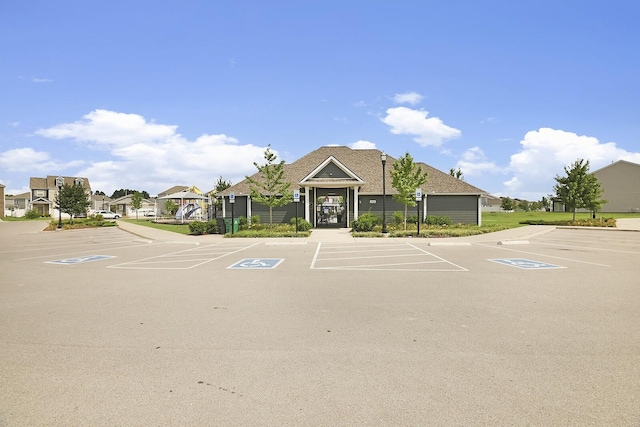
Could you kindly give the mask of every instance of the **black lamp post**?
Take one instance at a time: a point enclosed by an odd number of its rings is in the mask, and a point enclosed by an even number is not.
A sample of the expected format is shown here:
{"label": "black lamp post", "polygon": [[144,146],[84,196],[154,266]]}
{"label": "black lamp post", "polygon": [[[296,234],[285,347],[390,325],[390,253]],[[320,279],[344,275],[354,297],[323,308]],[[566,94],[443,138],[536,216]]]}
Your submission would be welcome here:
{"label": "black lamp post", "polygon": [[62,229],[61,210],[61,191],[62,187],[64,184],[64,179],[62,176],[58,176],[55,181],[58,191],[57,197],[58,199],[58,208],[59,214],[58,229]]}
{"label": "black lamp post", "polygon": [[382,209],[383,210],[382,215],[382,234],[388,234],[386,220],[386,174],[385,172],[387,156],[383,151],[380,156],[382,164],[382,178],[383,196],[382,200],[383,204]]}

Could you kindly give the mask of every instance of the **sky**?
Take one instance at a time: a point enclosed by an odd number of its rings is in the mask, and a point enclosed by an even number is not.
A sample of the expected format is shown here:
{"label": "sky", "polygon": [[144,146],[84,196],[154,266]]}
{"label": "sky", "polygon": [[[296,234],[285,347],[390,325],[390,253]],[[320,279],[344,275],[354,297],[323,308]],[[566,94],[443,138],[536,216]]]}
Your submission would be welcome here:
{"label": "sky", "polygon": [[579,158],[589,160],[591,172],[621,159],[640,163],[640,25],[640,1],[552,0],[521,1],[503,0],[375,0],[271,1],[200,0],[20,1],[0,0],[0,179],[7,195],[29,192],[29,178],[60,175],[88,177],[93,191],[113,192],[122,188],[157,194],[177,185],[196,186],[204,192],[213,189],[219,178],[235,183],[256,172],[268,146],[287,164],[322,146],[333,145],[379,149],[398,159],[405,154],[445,172],[460,168],[465,181],[491,194],[534,201],[553,193],[554,178]]}

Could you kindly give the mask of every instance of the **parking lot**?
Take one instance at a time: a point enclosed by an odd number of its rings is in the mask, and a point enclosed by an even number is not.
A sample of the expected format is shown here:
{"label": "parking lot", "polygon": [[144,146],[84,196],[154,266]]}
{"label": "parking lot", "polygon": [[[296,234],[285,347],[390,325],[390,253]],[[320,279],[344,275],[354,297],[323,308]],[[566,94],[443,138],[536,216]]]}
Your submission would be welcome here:
{"label": "parking lot", "polygon": [[631,231],[563,229],[534,227],[462,239],[228,239],[216,236],[145,235],[145,231],[114,228],[41,233],[37,223],[0,223],[0,382],[0,425],[587,425],[640,425],[640,343],[639,278],[640,233]]}

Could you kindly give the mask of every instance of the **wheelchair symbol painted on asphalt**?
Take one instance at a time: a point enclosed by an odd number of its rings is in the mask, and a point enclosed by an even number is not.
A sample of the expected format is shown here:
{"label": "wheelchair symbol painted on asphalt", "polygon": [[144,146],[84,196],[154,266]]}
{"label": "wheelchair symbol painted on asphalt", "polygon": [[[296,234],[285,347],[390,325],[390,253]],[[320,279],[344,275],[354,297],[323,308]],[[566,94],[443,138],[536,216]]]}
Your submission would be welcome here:
{"label": "wheelchair symbol painted on asphalt", "polygon": [[231,269],[272,269],[277,267],[285,259],[261,258],[248,258],[237,262],[227,268]]}
{"label": "wheelchair symbol painted on asphalt", "polygon": [[550,269],[565,268],[565,267],[547,263],[543,262],[526,259],[518,258],[508,258],[504,259],[489,259],[491,261],[518,268],[525,269]]}
{"label": "wheelchair symbol painted on asphalt", "polygon": [[72,265],[82,263],[95,261],[113,258],[115,257],[113,256],[97,255],[90,255],[88,256],[80,257],[49,261],[45,263],[64,265]]}

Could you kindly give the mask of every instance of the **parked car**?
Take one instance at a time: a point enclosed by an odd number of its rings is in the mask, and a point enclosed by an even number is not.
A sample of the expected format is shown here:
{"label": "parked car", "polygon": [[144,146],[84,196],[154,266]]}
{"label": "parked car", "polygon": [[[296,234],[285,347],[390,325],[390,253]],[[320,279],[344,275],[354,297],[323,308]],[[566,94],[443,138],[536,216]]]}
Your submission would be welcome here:
{"label": "parked car", "polygon": [[154,217],[156,216],[156,212],[152,211],[148,211],[144,213],[144,216],[147,217]]}
{"label": "parked car", "polygon": [[116,219],[120,218],[120,215],[110,211],[103,210],[99,211],[95,211],[94,214],[95,215],[100,215],[105,219]]}

